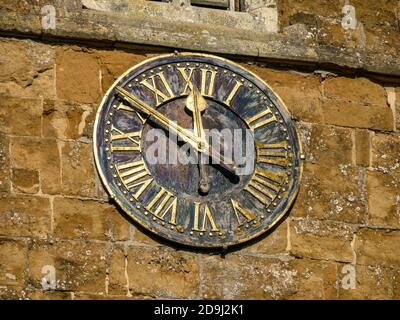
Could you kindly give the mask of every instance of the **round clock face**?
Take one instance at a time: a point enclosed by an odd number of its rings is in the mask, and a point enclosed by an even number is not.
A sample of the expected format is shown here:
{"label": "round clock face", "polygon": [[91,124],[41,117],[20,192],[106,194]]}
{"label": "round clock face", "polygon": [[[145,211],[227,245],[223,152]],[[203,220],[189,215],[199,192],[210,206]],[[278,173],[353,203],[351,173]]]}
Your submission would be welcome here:
{"label": "round clock face", "polygon": [[94,150],[97,169],[108,192],[118,205],[140,225],[162,237],[186,245],[200,247],[226,247],[249,240],[264,232],[276,224],[289,208],[297,193],[301,174],[301,149],[297,133],[284,104],[260,78],[232,62],[215,56],[189,53],[181,53],[156,57],[131,68],[114,83],[105,96],[98,110],[94,131]]}

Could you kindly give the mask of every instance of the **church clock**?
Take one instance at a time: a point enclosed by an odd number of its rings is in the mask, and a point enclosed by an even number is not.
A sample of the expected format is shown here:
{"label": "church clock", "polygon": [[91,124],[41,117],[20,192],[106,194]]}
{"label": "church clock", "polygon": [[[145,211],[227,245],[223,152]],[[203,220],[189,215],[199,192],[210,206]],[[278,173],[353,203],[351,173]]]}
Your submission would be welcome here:
{"label": "church clock", "polygon": [[[94,131],[94,151],[97,169],[109,194],[124,211],[143,227],[162,237],[181,244],[197,247],[225,247],[244,242],[261,234],[276,224],[290,207],[298,191],[302,168],[301,162],[301,148],[297,132],[283,103],[267,84],[254,74],[235,63],[216,56],[192,53],[180,53],[159,56],[145,61],[131,68],[116,81],[107,92],[98,110]],[[154,149],[164,143],[165,148]],[[154,132],[165,134],[155,137]]]}

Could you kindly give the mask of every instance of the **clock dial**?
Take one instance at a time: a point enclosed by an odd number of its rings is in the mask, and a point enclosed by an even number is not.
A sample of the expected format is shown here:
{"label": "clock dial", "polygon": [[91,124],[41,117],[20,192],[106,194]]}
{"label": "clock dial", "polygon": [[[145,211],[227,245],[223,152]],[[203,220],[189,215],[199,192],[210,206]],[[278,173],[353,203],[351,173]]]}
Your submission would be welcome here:
{"label": "clock dial", "polygon": [[117,204],[139,224],[162,237],[186,245],[201,247],[224,247],[243,242],[263,233],[277,223],[289,208],[297,193],[301,172],[301,149],[297,133],[283,103],[267,85],[255,75],[230,61],[210,55],[183,53],[161,56],[148,60],[130,69],[116,81],[106,94],[98,110],[94,131],[94,150],[97,168],[107,191]]}

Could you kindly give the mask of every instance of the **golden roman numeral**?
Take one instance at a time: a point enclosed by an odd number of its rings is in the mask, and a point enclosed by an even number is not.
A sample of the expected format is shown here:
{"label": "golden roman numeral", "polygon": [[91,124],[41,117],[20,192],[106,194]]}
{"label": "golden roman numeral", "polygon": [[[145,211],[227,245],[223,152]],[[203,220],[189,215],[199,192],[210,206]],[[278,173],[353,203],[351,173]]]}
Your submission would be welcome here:
{"label": "golden roman numeral", "polygon": [[[118,175],[122,181],[125,187],[130,190],[134,188],[139,187],[133,196],[137,200],[150,184],[153,180],[148,171],[144,163],[143,159],[141,159],[136,161],[125,163],[115,165],[117,170]],[[148,178],[141,181],[137,181],[146,176],[150,176]]]}
{"label": "golden roman numeral", "polygon": [[271,172],[260,169],[256,169],[254,174],[252,178],[244,190],[248,192],[262,203],[267,206],[276,196],[280,189],[283,182],[283,174],[278,174],[274,172]]}
{"label": "golden roman numeral", "polygon": [[233,199],[231,199],[231,202],[239,225],[241,225],[245,222],[243,220],[242,222],[241,216],[243,216],[246,220],[246,222],[249,222],[255,219],[256,217],[257,216],[248,210],[240,206],[238,202]]}
{"label": "golden roman numeral", "polygon": [[124,139],[128,140],[134,144],[132,145],[111,145],[111,150],[112,152],[117,151],[140,151],[140,141],[141,131],[124,133],[113,125],[112,124],[111,130],[111,134],[110,138],[111,142]]}
{"label": "golden roman numeral", "polygon": [[[153,92],[156,100],[156,104],[157,106],[163,102],[164,102],[175,97],[173,93],[171,88],[165,78],[164,73],[163,71],[149,77],[151,79],[151,83],[146,80],[141,81],[140,83]],[[159,77],[167,93],[165,93],[158,88],[156,82],[156,77]]]}
{"label": "golden roman numeral", "polygon": [[135,112],[138,117],[142,123],[143,125],[146,120],[141,114],[133,109],[131,108],[133,107],[128,106],[121,102],[118,106],[117,109],[118,110],[122,110],[131,112]]}
{"label": "golden roman numeral", "polygon": [[279,166],[283,167],[287,167],[289,164],[287,157],[288,156],[286,148],[287,148],[287,144],[286,140],[281,142],[272,144],[263,144],[256,142],[257,154],[257,162],[265,163]]}
{"label": "golden roman numeral", "polygon": [[231,102],[241,86],[244,85],[241,82],[236,80],[236,83],[234,87],[228,96],[224,101],[225,104],[229,106],[230,106]]}
{"label": "golden roman numeral", "polygon": [[200,214],[200,203],[196,202],[194,202],[195,206],[195,210],[193,227],[192,230],[202,232],[206,231],[207,224],[211,226],[211,230],[209,231],[219,231],[212,214],[207,204],[206,204],[202,213],[203,218],[202,219],[202,224],[200,228],[199,226]]}
{"label": "golden roman numeral", "polygon": [[[193,73],[194,67],[189,68],[179,67],[178,66],[178,71],[180,72],[186,83],[184,89],[181,94],[181,95],[185,95],[189,93],[187,91],[191,84],[191,80]],[[189,71],[187,74],[187,70]]]}
{"label": "golden roman numeral", "polygon": [[161,189],[151,200],[145,208],[150,211],[154,215],[163,220],[167,213],[170,213],[170,218],[169,223],[176,224],[177,206],[177,198],[171,193],[162,187]]}
{"label": "golden roman numeral", "polygon": [[[256,129],[260,127],[268,124],[277,120],[275,116],[269,108],[267,106],[267,109],[251,117],[245,119],[245,121],[250,128],[254,131]],[[268,117],[266,117],[270,115],[272,116]],[[263,120],[261,119],[264,118]]]}
{"label": "golden roman numeral", "polygon": [[[215,79],[217,72],[218,71],[206,69],[201,69],[201,94],[204,96],[212,97],[214,91]],[[210,74],[208,88],[207,87],[206,82],[207,84],[207,79],[209,74]]]}

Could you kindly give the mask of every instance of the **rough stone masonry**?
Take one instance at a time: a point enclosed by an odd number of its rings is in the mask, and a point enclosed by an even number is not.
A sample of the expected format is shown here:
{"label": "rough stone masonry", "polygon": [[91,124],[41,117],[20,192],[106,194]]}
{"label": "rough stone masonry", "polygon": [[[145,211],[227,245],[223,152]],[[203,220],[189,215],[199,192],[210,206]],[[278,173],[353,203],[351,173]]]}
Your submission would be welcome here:
{"label": "rough stone masonry", "polygon": [[[250,31],[240,21],[240,12],[228,19],[223,12],[201,8],[180,8],[197,13],[206,22],[209,15],[226,17],[219,29],[210,22],[199,25],[195,20],[180,23],[162,15],[156,22],[150,15],[166,9],[167,3],[154,3],[142,0],[129,2],[131,6],[147,6],[150,18],[128,10],[100,9],[78,0],[59,1],[55,0],[0,0],[0,298],[5,299],[140,299],[173,298],[274,299],[400,299],[400,5],[398,0],[267,1],[263,3],[277,10],[278,32]],[[95,171],[92,150],[92,132],[95,113],[103,94],[116,78],[129,67],[155,54],[170,52],[176,49],[212,52],[234,59],[260,76],[282,97],[298,127],[306,156],[302,185],[294,207],[279,225],[260,239],[223,254],[190,250],[166,243],[139,228],[120,212],[107,196]],[[56,10],[56,29],[43,29],[41,8],[52,4]],[[358,23],[355,29],[344,29],[342,7],[347,4],[354,6]],[[249,25],[261,16],[244,17]]]}

